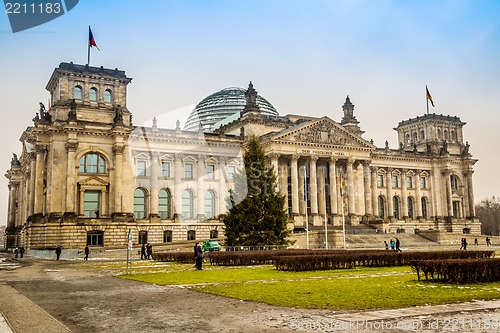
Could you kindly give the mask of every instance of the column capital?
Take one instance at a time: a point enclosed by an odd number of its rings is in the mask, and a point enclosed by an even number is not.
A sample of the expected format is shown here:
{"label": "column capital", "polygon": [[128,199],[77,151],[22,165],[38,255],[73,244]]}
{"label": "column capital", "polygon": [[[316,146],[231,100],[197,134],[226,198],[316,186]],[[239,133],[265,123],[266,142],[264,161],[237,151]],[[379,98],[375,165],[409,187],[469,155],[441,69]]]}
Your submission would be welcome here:
{"label": "column capital", "polygon": [[46,153],[44,152],[48,151],[48,146],[44,144],[36,144],[35,149],[35,150],[37,154]]}
{"label": "column capital", "polygon": [[291,156],[291,161],[293,162],[297,162],[300,158],[301,156],[297,154],[295,154]]}
{"label": "column capital", "polygon": [[339,160],[338,159],[337,157],[330,157],[329,162],[332,163],[332,162],[335,163]]}
{"label": "column capital", "polygon": [[76,141],[67,141],[65,145],[67,152],[76,152],[78,146],[78,142]]}
{"label": "column capital", "polygon": [[274,159],[279,159],[279,158],[281,155],[279,153],[273,152],[269,154],[268,153],[269,158]]}
{"label": "column capital", "polygon": [[346,161],[347,166],[348,165],[352,165],[354,163],[354,159],[352,157],[348,157]]}
{"label": "column capital", "polygon": [[114,154],[117,155],[122,155],[125,149],[126,148],[122,145],[114,145],[112,149]]}
{"label": "column capital", "polygon": [[313,156],[309,157],[310,161],[316,163],[319,158],[318,156]]}
{"label": "column capital", "polygon": [[370,166],[370,171],[374,173],[377,173],[378,171],[378,166]]}

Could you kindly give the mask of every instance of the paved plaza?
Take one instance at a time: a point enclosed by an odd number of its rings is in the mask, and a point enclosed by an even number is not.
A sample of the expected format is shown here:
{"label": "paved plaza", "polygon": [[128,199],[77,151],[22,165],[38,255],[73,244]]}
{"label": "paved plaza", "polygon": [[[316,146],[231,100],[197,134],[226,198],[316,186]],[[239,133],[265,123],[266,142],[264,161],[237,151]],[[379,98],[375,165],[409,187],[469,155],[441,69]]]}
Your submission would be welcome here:
{"label": "paved plaza", "polygon": [[480,301],[450,305],[415,307],[402,309],[353,312],[339,312],[328,310],[315,310],[279,307],[227,298],[195,292],[178,286],[162,286],[116,278],[109,272],[81,267],[82,260],[65,260],[59,261],[26,257],[19,266],[15,261],[2,261],[0,272],[0,333],[76,332],[104,332],[108,333],[139,332],[324,332],[459,332],[499,332],[500,301]]}

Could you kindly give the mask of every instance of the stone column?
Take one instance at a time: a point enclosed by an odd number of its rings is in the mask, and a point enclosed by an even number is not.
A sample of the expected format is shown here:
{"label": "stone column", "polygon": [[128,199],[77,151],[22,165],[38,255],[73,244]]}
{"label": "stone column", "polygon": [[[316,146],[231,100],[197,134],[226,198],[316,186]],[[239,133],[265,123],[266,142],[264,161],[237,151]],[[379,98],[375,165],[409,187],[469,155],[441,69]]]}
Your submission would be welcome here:
{"label": "stone column", "polygon": [[371,176],[372,192],[371,190],[372,200],[372,211],[373,215],[377,217],[379,216],[378,205],[378,199],[377,190],[378,186],[377,185],[377,181],[378,167],[370,167]]}
{"label": "stone column", "polygon": [[317,178],[317,163],[318,157],[313,156],[310,160],[310,185],[311,207],[311,214],[314,215],[318,215],[318,199]]}
{"label": "stone column", "polygon": [[406,169],[402,169],[401,185],[402,191],[402,198],[401,202],[402,212],[402,217],[404,218],[408,218],[408,203],[407,184],[406,174],[407,170]]}
{"label": "stone column", "polygon": [[473,186],[473,181],[472,176],[474,171],[470,169],[467,173],[466,178],[467,176],[467,181],[468,193],[465,195],[468,195],[469,211],[469,216],[470,218],[474,218],[476,216],[475,209],[474,197]]}
{"label": "stone column", "polygon": [[[122,179],[123,171],[123,161],[124,145],[113,145],[113,151],[115,155],[115,172],[114,182],[115,192],[114,196],[115,208],[115,212],[124,212],[123,201],[123,177]],[[81,213],[84,211],[80,211],[80,215]],[[83,195],[83,192],[80,193]]]}
{"label": "stone column", "polygon": [[174,196],[173,200],[174,210],[174,214],[180,217],[182,216],[182,203],[183,179],[183,175],[182,154],[175,154],[174,170],[175,178]]}
{"label": "stone column", "polygon": [[84,216],[84,193],[85,193],[84,189],[81,188],[80,190],[79,203],[79,216]]}
{"label": "stone column", "polygon": [[151,167],[151,178],[150,201],[150,207],[149,211],[151,217],[158,217],[159,209],[159,186],[158,179],[160,175],[160,164],[159,157],[157,153],[153,152],[152,154]]}
{"label": "stone column", "polygon": [[325,184],[325,172],[326,166],[320,166],[318,169],[318,214],[323,215],[321,216],[325,215],[326,209],[326,205]]}
{"label": "stone column", "polygon": [[[198,221],[205,219],[205,202],[204,204],[205,196],[205,191],[204,184],[206,177],[206,171],[207,165],[204,159],[204,155],[198,155],[196,166],[197,170],[196,169],[197,177],[197,215]],[[214,172],[215,173],[215,169]]]}
{"label": "stone column", "polygon": [[338,192],[337,187],[336,168],[336,164],[337,158],[336,158],[331,157],[329,161],[329,172],[330,192],[330,196],[331,214],[338,214]]}
{"label": "stone column", "polygon": [[442,193],[442,180],[441,173],[438,167],[433,166],[431,174],[431,190],[430,192],[432,196],[433,210],[434,216],[445,216],[445,213],[442,207],[442,202],[443,198]]}
{"label": "stone column", "polygon": [[224,157],[220,157],[218,166],[219,174],[218,173],[219,185],[218,208],[219,210],[215,212],[217,216],[217,214],[227,213],[226,212],[226,195],[228,191],[228,187],[226,185],[225,175],[225,171],[227,166],[227,162],[225,158]]}
{"label": "stone column", "polygon": [[34,204],[35,208],[34,210],[34,214],[43,214],[44,192],[44,165],[45,160],[46,146],[42,145],[36,145],[35,150],[36,148],[36,166],[35,171],[36,169],[35,184],[35,200]]}
{"label": "stone column", "polygon": [[355,214],[355,203],[354,182],[353,165],[353,161],[350,157],[347,162],[347,185],[348,207],[348,214]]}
{"label": "stone column", "polygon": [[416,202],[417,218],[421,219],[422,217],[422,206],[421,201],[422,195],[421,190],[421,186],[420,181],[421,183],[420,176],[421,170],[416,170],[415,181],[415,191],[416,199],[415,197]]}
{"label": "stone column", "polygon": [[299,186],[298,181],[299,183],[298,170],[298,161],[299,157],[298,155],[294,155],[291,159],[291,177],[292,199],[292,215],[299,215]]}
{"label": "stone column", "polygon": [[8,211],[7,218],[7,229],[10,231],[14,229],[15,227],[15,209],[16,193],[15,189],[16,185],[13,183],[9,181],[8,187],[9,191]]}
{"label": "stone column", "polygon": [[446,180],[445,178],[446,190],[447,210],[447,216],[452,217],[453,217],[453,210],[452,195],[451,180],[450,178],[451,174],[451,170],[447,169],[444,173]]}
{"label": "stone column", "polygon": [[392,168],[387,168],[386,178],[387,198],[387,203],[388,217],[393,219],[394,215],[393,199],[392,178]]}
{"label": "stone column", "polygon": [[34,213],[35,207],[34,202],[35,204],[35,200],[36,168],[36,152],[31,152],[30,155],[31,160],[30,167],[30,181],[29,188],[30,186],[29,195],[29,212],[28,216],[32,216]]}
{"label": "stone column", "polygon": [[103,189],[101,192],[100,211],[100,215],[97,217],[105,217],[108,215],[107,204],[106,206],[107,200],[107,193],[106,189]]}
{"label": "stone column", "polygon": [[66,144],[67,154],[68,158],[67,163],[67,172],[66,193],[65,198],[66,202],[65,207],[65,211],[69,213],[76,213],[76,206],[75,208],[76,200],[75,196],[76,194],[76,190],[75,167],[75,159],[76,151],[78,146],[78,142],[74,141],[68,141]]}
{"label": "stone column", "polygon": [[[306,181],[305,179],[306,175],[306,162],[304,162],[304,164],[298,166],[299,170],[298,171],[298,186],[299,214],[304,216],[307,212],[307,201],[303,199],[306,197],[306,194],[304,193],[307,189],[305,185]],[[310,197],[308,193],[307,194],[307,198],[310,199]]]}
{"label": "stone column", "polygon": [[365,215],[370,217],[373,213],[372,206],[372,198],[371,193],[372,191],[370,183],[370,164],[371,162],[367,160],[366,159],[363,163],[363,171],[364,189],[365,211]]}
{"label": "stone column", "polygon": [[287,161],[282,161],[282,163],[278,165],[279,171],[279,179],[280,185],[279,187],[281,195],[285,196],[286,199],[285,199],[287,211],[288,211],[288,204],[289,206],[288,199],[288,166],[286,162]]}

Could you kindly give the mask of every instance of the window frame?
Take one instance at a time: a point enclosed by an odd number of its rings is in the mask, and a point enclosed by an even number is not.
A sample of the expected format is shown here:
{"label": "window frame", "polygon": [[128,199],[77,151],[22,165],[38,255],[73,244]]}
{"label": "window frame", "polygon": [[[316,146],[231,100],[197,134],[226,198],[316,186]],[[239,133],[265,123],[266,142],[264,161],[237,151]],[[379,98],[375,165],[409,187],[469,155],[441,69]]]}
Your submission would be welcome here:
{"label": "window frame", "polygon": [[194,164],[192,163],[185,163],[184,166],[184,178],[187,179],[193,179],[194,177]]}
{"label": "window frame", "polygon": [[[90,87],[89,94],[89,101],[96,102],[97,102],[99,97],[97,88],[93,87],[91,89]],[[92,98],[93,94],[95,94],[95,99]]]}
{"label": "window frame", "polygon": [[161,169],[162,177],[164,177],[169,178],[171,173],[171,165],[170,161],[161,161]]}
{"label": "window frame", "polygon": [[[73,89],[73,99],[78,100],[82,100],[83,98],[83,90],[82,86],[78,85],[75,85]],[[78,92],[79,96],[78,98],[77,94]]]}
{"label": "window frame", "polygon": [[[136,163],[136,176],[139,177],[147,177],[147,161],[145,160],[137,160]],[[140,166],[143,165],[143,168]]]}
{"label": "window frame", "polygon": [[103,99],[105,103],[112,103],[113,99],[113,93],[111,89],[106,89],[104,92]]}
{"label": "window frame", "polygon": [[[136,188],[134,191],[134,217],[137,219],[145,219],[147,216],[147,194],[145,190],[141,188]],[[137,196],[138,191],[140,191],[141,192],[143,196]],[[140,202],[136,202],[136,199],[141,199],[144,201]],[[142,208],[140,207],[144,208],[141,210],[136,209],[138,208]],[[141,216],[140,213],[144,213]]]}

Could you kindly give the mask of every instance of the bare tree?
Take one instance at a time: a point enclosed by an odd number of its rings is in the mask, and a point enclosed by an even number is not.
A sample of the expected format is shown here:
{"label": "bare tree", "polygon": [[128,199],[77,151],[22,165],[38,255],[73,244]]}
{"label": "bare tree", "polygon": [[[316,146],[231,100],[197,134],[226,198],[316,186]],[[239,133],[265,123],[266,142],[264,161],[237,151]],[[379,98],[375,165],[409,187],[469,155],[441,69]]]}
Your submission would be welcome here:
{"label": "bare tree", "polygon": [[500,235],[500,199],[494,196],[490,198],[483,199],[480,203],[476,205],[476,216],[480,219],[481,223],[481,230],[482,234],[489,235]]}

